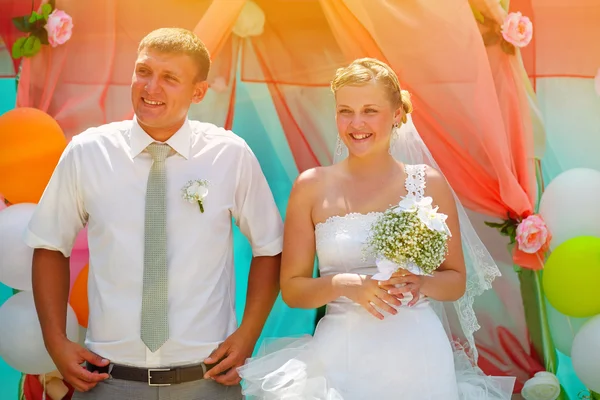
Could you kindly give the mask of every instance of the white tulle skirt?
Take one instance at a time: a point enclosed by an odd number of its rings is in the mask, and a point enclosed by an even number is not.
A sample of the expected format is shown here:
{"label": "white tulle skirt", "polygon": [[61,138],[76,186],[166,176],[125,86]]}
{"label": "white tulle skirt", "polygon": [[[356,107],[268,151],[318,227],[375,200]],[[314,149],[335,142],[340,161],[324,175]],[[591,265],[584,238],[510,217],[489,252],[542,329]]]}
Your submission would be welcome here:
{"label": "white tulle skirt", "polygon": [[378,320],[359,306],[349,302],[339,302],[329,305],[326,316],[319,322],[314,337],[284,338],[265,342],[257,357],[249,360],[238,370],[243,380],[243,392],[247,399],[272,400],[276,399],[301,400],[511,400],[515,378],[486,376],[477,368],[473,368],[464,353],[454,352],[439,319],[426,300],[422,300],[413,307],[401,307],[397,315]]}

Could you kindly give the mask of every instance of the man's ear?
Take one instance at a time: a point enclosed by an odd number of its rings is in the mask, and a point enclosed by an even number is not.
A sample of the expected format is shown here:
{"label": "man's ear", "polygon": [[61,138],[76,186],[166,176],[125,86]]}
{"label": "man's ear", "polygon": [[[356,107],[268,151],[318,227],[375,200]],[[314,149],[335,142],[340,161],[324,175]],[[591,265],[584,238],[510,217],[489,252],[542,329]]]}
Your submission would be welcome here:
{"label": "man's ear", "polygon": [[195,84],[195,87],[192,99],[192,102],[196,104],[200,102],[205,96],[208,90],[209,86],[207,81],[202,81]]}

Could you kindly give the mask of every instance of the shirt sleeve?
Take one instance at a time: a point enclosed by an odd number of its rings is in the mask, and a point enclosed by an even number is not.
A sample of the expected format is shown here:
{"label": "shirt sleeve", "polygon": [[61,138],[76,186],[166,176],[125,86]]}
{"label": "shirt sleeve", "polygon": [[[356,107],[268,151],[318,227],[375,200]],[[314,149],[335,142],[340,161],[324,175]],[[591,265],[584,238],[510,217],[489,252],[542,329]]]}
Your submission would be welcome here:
{"label": "shirt sleeve", "polygon": [[81,196],[78,179],[77,162],[78,158],[76,152],[81,149],[73,138],[66,147],[35,210],[25,233],[25,242],[29,247],[60,251],[65,257],[69,257],[77,235],[87,221],[87,214]]}
{"label": "shirt sleeve", "polygon": [[233,211],[233,216],[237,225],[249,241],[253,252],[253,256],[273,256],[281,253],[283,245],[283,222],[265,177],[256,157],[246,144],[239,165],[238,163],[237,180]]}

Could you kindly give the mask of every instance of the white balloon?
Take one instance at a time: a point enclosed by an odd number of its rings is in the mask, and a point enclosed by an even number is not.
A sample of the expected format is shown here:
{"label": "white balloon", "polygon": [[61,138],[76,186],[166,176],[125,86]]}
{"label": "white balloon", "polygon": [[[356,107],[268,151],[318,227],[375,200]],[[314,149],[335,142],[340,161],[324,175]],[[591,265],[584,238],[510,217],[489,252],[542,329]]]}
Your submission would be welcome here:
{"label": "white balloon", "polygon": [[32,285],[31,281],[32,277],[32,265],[33,249],[27,246],[24,241],[24,234],[35,209],[37,204],[25,203],[20,203],[8,207],[0,212],[0,281],[7,286],[20,290],[32,290]]}
{"label": "white balloon", "polygon": [[580,236],[595,236],[600,237],[600,213],[597,212],[597,208],[600,204],[600,171],[587,168],[575,168],[566,171],[554,178],[545,189],[540,202],[539,212],[545,221],[553,237],[550,246],[552,250],[567,240]]}
{"label": "white balloon", "polygon": [[571,356],[571,351],[574,338],[581,328],[590,318],[581,318],[571,317],[563,314],[557,310],[546,300],[546,307],[551,334],[555,347],[561,352],[567,356]]}
{"label": "white balloon", "polygon": [[80,326],[78,328],[78,342],[82,347],[86,347],[85,345],[85,341],[87,333],[87,328]]}
{"label": "white balloon", "polygon": [[587,388],[596,392],[600,392],[600,314],[589,320],[580,330],[574,339],[571,354],[574,371]]}
{"label": "white balloon", "polygon": [[[35,306],[32,292],[24,291],[16,294],[8,299],[0,308],[0,356],[8,365],[25,374],[40,374],[49,373],[57,368],[48,354],[44,344],[40,325]],[[75,313],[69,305],[67,305],[67,337],[71,340],[77,342],[79,334],[79,327]]]}

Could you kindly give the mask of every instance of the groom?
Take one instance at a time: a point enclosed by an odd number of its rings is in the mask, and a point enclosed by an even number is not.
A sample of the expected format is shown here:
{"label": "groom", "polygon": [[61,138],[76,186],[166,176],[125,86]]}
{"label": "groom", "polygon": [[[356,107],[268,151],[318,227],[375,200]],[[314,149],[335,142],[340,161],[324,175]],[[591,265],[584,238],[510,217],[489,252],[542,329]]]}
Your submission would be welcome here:
{"label": "groom", "polygon": [[[204,400],[242,399],[237,369],[251,354],[277,296],[282,238],[282,220],[255,155],[241,138],[211,124],[187,120],[189,106],[202,100],[208,89],[209,55],[203,43],[191,32],[181,29],[159,29],[148,34],[140,43],[132,79],[131,92],[135,118],[90,129],[74,137],[65,150],[30,223],[26,238],[28,245],[35,248],[33,262],[33,291],[47,350],[64,378],[77,389],[74,399],[123,400],[141,399]],[[66,337],[66,312],[69,289],[69,258],[76,235],[87,223],[90,265],[88,286],[89,320],[85,349]],[[235,316],[235,287],[232,242],[232,217],[250,243],[253,252],[244,317],[238,328]]]}

